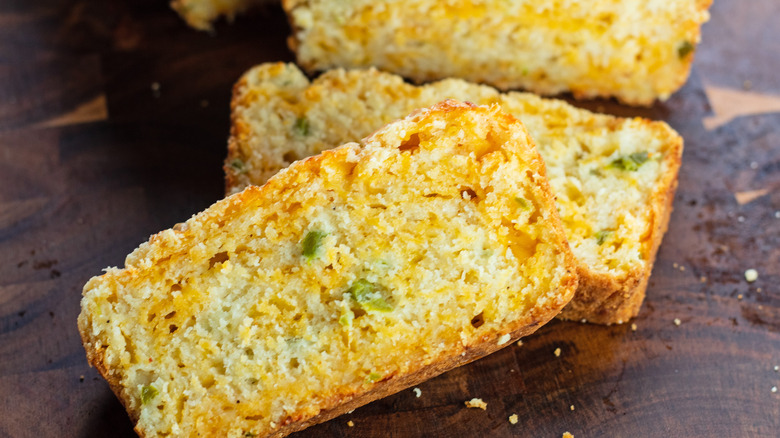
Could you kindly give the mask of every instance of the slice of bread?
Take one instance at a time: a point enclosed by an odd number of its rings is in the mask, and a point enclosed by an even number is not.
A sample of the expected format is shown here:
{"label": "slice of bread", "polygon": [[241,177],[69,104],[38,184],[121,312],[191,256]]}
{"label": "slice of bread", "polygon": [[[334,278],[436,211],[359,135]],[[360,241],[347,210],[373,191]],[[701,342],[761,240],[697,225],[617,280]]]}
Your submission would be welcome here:
{"label": "slice of bread", "polygon": [[457,1],[426,0],[390,1],[362,0],[282,0],[293,28],[290,45],[297,55],[298,62],[310,72],[339,67],[375,67],[404,76],[418,82],[454,77],[490,84],[504,90],[520,88],[547,95],[570,91],[577,97],[613,96],[628,104],[650,105],[656,98],[665,99],[685,83],[691,67],[694,49],[700,38],[700,26],[709,19],[708,8],[712,0],[585,0],[563,1],[507,0]]}
{"label": "slice of bread", "polygon": [[577,109],[559,100],[542,99],[530,94],[518,93],[501,94],[492,88],[451,79],[419,87],[405,83],[399,76],[375,71],[329,71],[311,83],[296,66],[278,63],[259,66],[247,72],[235,86],[232,104],[232,131],[225,168],[228,193],[240,190],[249,184],[261,184],[273,174],[293,161],[314,154],[335,145],[361,138],[388,122],[419,108],[450,98],[482,104],[497,103],[506,111],[521,119],[535,140],[539,151],[545,160],[551,184],[571,247],[579,261],[580,291],[562,314],[563,318],[609,324],[625,322],[638,313],[655,257],[669,218],[682,151],[682,138],[664,123],[638,119],[622,119]]}
{"label": "slice of bread", "polygon": [[209,31],[213,30],[213,22],[222,17],[224,17],[231,22],[235,16],[248,10],[261,3],[268,3],[268,0],[172,0],[170,4],[173,9],[186,21],[189,26],[199,30]]}
{"label": "slice of bread", "polygon": [[448,101],[388,125],[359,144],[351,143],[289,166],[261,187],[251,187],[216,204],[176,228],[160,232],[127,257],[125,269],[111,268],[86,284],[78,323],[89,361],[99,369],[128,410],[141,436],[281,436],[323,421],[488,354],[533,331],[555,316],[573,296],[577,281],[574,263],[545,176],[545,167],[523,125],[494,106],[480,107]]}

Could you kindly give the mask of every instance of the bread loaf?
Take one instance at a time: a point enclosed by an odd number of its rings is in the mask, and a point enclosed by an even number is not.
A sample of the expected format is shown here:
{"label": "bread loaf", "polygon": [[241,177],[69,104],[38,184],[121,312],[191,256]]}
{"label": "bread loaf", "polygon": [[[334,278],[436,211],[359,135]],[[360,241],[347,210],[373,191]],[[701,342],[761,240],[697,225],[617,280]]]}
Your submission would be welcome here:
{"label": "bread loaf", "polygon": [[398,76],[373,70],[329,71],[311,83],[295,65],[278,63],[259,66],[247,72],[235,86],[232,104],[232,131],[225,168],[229,193],[252,184],[261,184],[269,177],[295,160],[309,156],[336,145],[362,138],[389,121],[399,118],[416,108],[427,107],[448,97],[483,104],[496,103],[525,123],[547,165],[548,174],[570,245],[578,260],[580,290],[562,314],[563,318],[610,324],[629,321],[639,311],[656,254],[669,218],[682,152],[682,138],[664,123],[638,119],[623,119],[578,109],[558,100],[545,99],[524,93],[500,93],[492,88],[452,79],[418,87],[406,83]]}
{"label": "bread loaf", "polygon": [[503,90],[519,88],[548,95],[569,91],[577,97],[613,96],[628,104],[649,105],[657,98],[664,99],[684,84],[688,76],[695,48],[700,39],[700,25],[710,18],[707,10],[712,0],[672,0],[658,1],[636,0],[490,0],[468,1],[440,0],[284,0],[283,4],[292,24],[291,48],[296,52],[298,63],[311,72],[336,68],[376,67],[420,82],[454,77],[492,85]]}
{"label": "bread loaf", "polygon": [[573,295],[577,280],[574,263],[545,176],[545,167],[522,124],[496,107],[479,107],[448,101],[386,126],[358,144],[351,143],[298,162],[271,178],[263,187],[250,187],[217,203],[181,225],[159,233],[128,256],[124,269],[111,268],[86,284],[78,323],[89,361],[102,373],[127,409],[140,436],[270,436],[279,437],[333,417],[494,351],[534,331],[558,313]]}

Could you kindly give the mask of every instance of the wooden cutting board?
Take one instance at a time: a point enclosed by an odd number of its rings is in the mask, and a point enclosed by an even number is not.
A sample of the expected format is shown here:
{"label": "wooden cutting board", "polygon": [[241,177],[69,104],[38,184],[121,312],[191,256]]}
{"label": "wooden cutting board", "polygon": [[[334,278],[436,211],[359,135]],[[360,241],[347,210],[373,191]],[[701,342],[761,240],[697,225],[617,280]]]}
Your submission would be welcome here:
{"label": "wooden cutting board", "polygon": [[[231,85],[250,66],[266,61],[293,60],[284,43],[289,31],[280,7],[271,7],[230,24],[220,23],[214,35],[188,30],[162,0],[77,1],[73,0],[5,0],[0,5],[0,437],[134,437],[131,423],[106,384],[86,362],[76,326],[81,289],[86,280],[108,265],[123,265],[124,256],[152,234],[185,219],[221,198]],[[577,437],[621,436],[779,436],[780,428],[780,371],[780,212],[780,25],[780,4],[775,0],[719,0],[714,5],[689,83],[668,101],[647,109],[632,109],[607,101],[578,102],[580,106],[620,115],[635,115],[665,120],[684,136],[686,144],[674,214],[655,266],[643,312],[631,324],[607,327],[555,321],[518,345],[419,385],[420,397],[409,389],[295,436],[396,437],[512,436],[559,437],[567,430]],[[483,398],[488,409],[465,409],[464,400]],[[758,280],[748,284],[743,273],[750,268],[758,270]]]}

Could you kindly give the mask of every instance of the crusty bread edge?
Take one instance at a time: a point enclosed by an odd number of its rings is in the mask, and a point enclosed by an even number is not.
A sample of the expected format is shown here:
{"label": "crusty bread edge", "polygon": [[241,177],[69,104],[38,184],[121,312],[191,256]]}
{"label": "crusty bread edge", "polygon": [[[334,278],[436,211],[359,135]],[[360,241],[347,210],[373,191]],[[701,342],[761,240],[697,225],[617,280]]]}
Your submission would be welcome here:
{"label": "crusty bread edge", "polygon": [[299,52],[300,42],[298,38],[298,34],[300,30],[296,23],[292,13],[292,10],[297,6],[298,0],[281,0],[281,4],[287,18],[291,30],[291,34],[287,39],[288,48],[295,54],[296,62],[308,72],[314,71],[314,65],[311,63],[305,63],[300,59]]}
{"label": "crusty bread edge", "polygon": [[245,94],[245,90],[248,86],[248,72],[243,74],[237,82],[233,85],[230,106],[230,132],[227,149],[228,153],[223,165],[223,170],[225,174],[225,191],[226,195],[231,194],[233,188],[241,183],[239,177],[230,165],[231,162],[239,156],[239,132],[243,124],[237,110]]}
{"label": "crusty bread edge", "polygon": [[78,326],[83,346],[85,347],[87,361],[90,366],[96,368],[99,373],[107,382],[110,388],[127,412],[134,426],[134,430],[140,436],[144,436],[139,429],[135,426],[139,418],[138,413],[130,409],[130,396],[126,393],[124,388],[121,384],[119,376],[110,372],[105,361],[105,348],[97,348],[89,336],[89,329],[91,325],[91,317],[89,321],[82,311],[78,318]]}
{"label": "crusty bread edge", "polygon": [[667,230],[677,186],[679,169],[682,161],[683,139],[665,123],[642,120],[646,124],[654,123],[666,132],[666,141],[671,144],[670,152],[664,160],[669,169],[665,176],[651,196],[650,200],[652,224],[649,228],[649,233],[643,244],[642,252],[647,254],[645,267],[633,270],[622,278],[592,271],[583,264],[579,264],[578,273],[580,277],[579,287],[575,296],[559,315],[559,319],[582,321],[603,324],[625,323],[638,314],[645,296],[648,283],[662,239]]}
{"label": "crusty bread edge", "polygon": [[[547,179],[546,168],[543,161],[536,151],[533,141],[526,131],[526,136],[536,158],[536,169],[541,179],[534,182],[535,191],[544,208],[551,212],[553,238],[561,244],[567,269],[555,299],[543,307],[532,308],[528,315],[497,331],[484,334],[479,342],[473,345],[458,348],[409,374],[398,376],[391,375],[376,383],[370,390],[357,394],[346,394],[336,399],[327,400],[325,407],[316,415],[307,418],[305,413],[293,413],[280,423],[275,430],[266,431],[268,437],[282,437],[289,434],[326,421],[375,400],[420,383],[454,368],[476,360],[509,345],[521,337],[531,334],[558,314],[574,295],[578,285],[577,262],[569,247]],[[262,186],[250,186],[242,192],[219,201],[209,209],[217,207],[219,216],[254,198],[261,198],[267,193],[284,192],[296,184],[295,177],[299,175],[301,170],[309,170],[316,173],[325,156],[336,154],[348,154],[351,143],[296,162],[282,171]],[[119,377],[108,370],[103,348],[96,348],[89,335],[91,320],[82,311],[79,317],[78,326],[90,365],[95,367],[106,380],[127,411],[135,426],[135,430],[142,438],[147,436],[138,426],[139,413],[130,409],[130,397],[122,386]],[[438,112],[448,112],[463,108],[472,108],[477,105],[447,100],[427,109],[418,110],[409,117],[412,117]],[[189,221],[205,221],[213,218],[214,214],[210,212],[200,212]],[[510,123],[521,123],[510,114],[498,113]],[[511,339],[499,345],[498,340],[507,333]],[[150,244],[161,237],[159,233],[148,240]],[[184,228],[176,233],[188,233]]]}
{"label": "crusty bread edge", "polygon": [[[324,410],[314,417],[301,421],[291,421],[269,436],[274,437],[282,437],[292,433],[329,420],[376,400],[398,392],[428,380],[454,368],[467,364],[512,344],[522,337],[532,334],[540,327],[552,319],[556,312],[549,312],[536,318],[528,318],[515,325],[509,333],[511,339],[500,346],[497,341],[503,335],[499,333],[484,337],[483,342],[470,348],[465,348],[460,352],[421,368],[417,371],[404,376],[393,376],[386,380],[379,382],[370,390],[359,396],[345,400],[334,408]],[[574,284],[570,284],[565,288],[573,290]],[[576,276],[570,276],[573,280],[576,284]]]}

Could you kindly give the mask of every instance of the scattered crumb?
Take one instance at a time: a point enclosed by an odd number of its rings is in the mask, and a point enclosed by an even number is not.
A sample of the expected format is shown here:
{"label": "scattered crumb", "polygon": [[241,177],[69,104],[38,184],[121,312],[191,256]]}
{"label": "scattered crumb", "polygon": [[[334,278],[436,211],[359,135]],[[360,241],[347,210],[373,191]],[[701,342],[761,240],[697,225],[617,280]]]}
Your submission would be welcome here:
{"label": "scattered crumb", "polygon": [[758,272],[754,269],[749,269],[745,271],[744,275],[747,282],[753,282],[757,280],[758,276]]}
{"label": "scattered crumb", "polygon": [[738,222],[742,223],[743,222],[745,221],[745,217],[740,215],[740,216],[737,217]]}
{"label": "scattered crumb", "polygon": [[562,436],[562,438],[574,438],[574,437],[571,433],[567,432],[564,432]]}
{"label": "scattered crumb", "polygon": [[762,291],[762,287],[761,289],[760,287],[756,289],[757,294],[758,293],[761,293]]}
{"label": "scattered crumb", "polygon": [[515,344],[519,347],[523,346],[523,341],[521,340],[517,340],[519,341]]}
{"label": "scattered crumb", "polygon": [[677,265],[679,264],[675,262],[674,264],[673,262],[673,268],[677,269],[679,265]]}
{"label": "scattered crumb", "polygon": [[347,425],[350,427],[354,427],[354,422],[350,420],[350,421],[347,422]]}
{"label": "scattered crumb", "polygon": [[417,387],[413,388],[413,390],[414,393],[417,398],[421,397],[421,390]]}
{"label": "scattered crumb", "polygon": [[780,365],[775,365],[773,368],[774,371],[776,372],[780,371]]}
{"label": "scattered crumb", "polygon": [[771,389],[771,392],[776,393],[778,390],[777,386],[773,386]]}
{"label": "scattered crumb", "polygon": [[743,294],[738,294],[737,298],[738,300],[742,300],[743,298]]}
{"label": "scattered crumb", "polygon": [[160,89],[161,87],[159,82],[155,82],[151,83],[150,87],[154,97],[157,98],[161,97],[160,96]]}
{"label": "scattered crumb", "polygon": [[780,219],[780,210],[778,211],[776,211],[774,215],[776,219],[777,218]]}
{"label": "scattered crumb", "polygon": [[561,348],[557,348],[554,350],[554,354],[556,357],[560,357],[561,353]]}
{"label": "scattered crumb", "polygon": [[570,410],[573,411],[575,410],[575,406],[574,405],[570,405]]}
{"label": "scattered crumb", "polygon": [[674,321],[673,321],[676,326],[680,326],[681,324],[681,320],[679,318],[675,318]]}
{"label": "scattered crumb", "polygon": [[682,264],[679,268],[680,271],[684,271],[686,270],[685,266],[682,266]]}
{"label": "scattered crumb", "polygon": [[518,416],[515,414],[513,414],[509,416],[509,422],[514,425],[518,423]]}
{"label": "scattered crumb", "polygon": [[635,332],[636,330],[637,332],[637,328],[638,328],[636,324],[634,323],[632,323],[631,326],[631,330]]}
{"label": "scattered crumb", "polygon": [[705,276],[701,276],[700,278],[700,282],[705,283],[706,283],[707,279],[707,277]]}
{"label": "scattered crumb", "polygon": [[85,380],[85,376],[84,375],[80,375],[79,380],[81,382],[83,382]]}
{"label": "scattered crumb", "polygon": [[742,85],[743,89],[747,91],[752,89],[752,82],[749,80],[744,80]]}
{"label": "scattered crumb", "polygon": [[498,345],[502,345],[510,341],[511,337],[510,334],[503,334],[498,340]]}
{"label": "scattered crumb", "polygon": [[750,163],[750,168],[753,169],[757,169],[758,167],[758,163],[754,161]]}
{"label": "scattered crumb", "polygon": [[482,400],[481,398],[474,398],[470,400],[465,402],[466,407],[469,408],[478,408],[484,410],[486,410],[487,406],[487,403]]}

